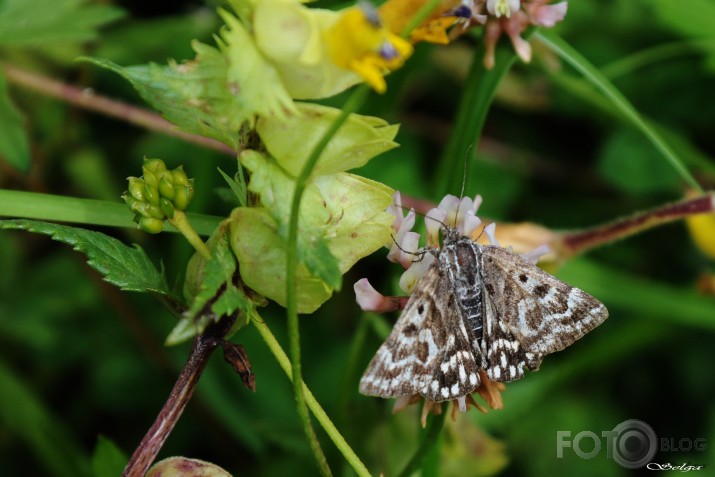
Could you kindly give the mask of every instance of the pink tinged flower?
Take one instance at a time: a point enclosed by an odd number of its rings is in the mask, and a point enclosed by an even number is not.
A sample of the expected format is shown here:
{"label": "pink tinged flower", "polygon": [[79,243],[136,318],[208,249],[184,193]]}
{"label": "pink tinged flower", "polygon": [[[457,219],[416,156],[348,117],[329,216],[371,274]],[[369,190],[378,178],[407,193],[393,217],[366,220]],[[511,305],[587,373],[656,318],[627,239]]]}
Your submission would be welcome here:
{"label": "pink tinged flower", "polygon": [[523,254],[520,254],[522,258],[535,265],[536,265],[541,258],[542,257],[550,252],[550,248],[547,245],[543,244],[531,251]]}
{"label": "pink tinged flower", "polygon": [[416,242],[414,238],[409,238],[405,240],[409,234],[417,234],[411,231],[415,224],[415,212],[411,209],[404,218],[400,217],[400,224],[393,238],[393,242],[386,258],[394,263],[402,263],[405,267],[409,266],[403,264],[403,251],[413,252],[417,250],[417,246],[411,247],[412,242]]}
{"label": "pink tinged flower", "polygon": [[401,195],[399,191],[395,191],[393,197],[393,201],[391,205],[387,207],[386,212],[392,214],[395,218],[393,224],[393,228],[396,232],[399,229],[404,217],[404,211],[402,207],[401,200]]}
{"label": "pink tinged flower", "polygon": [[429,210],[425,216],[425,225],[427,237],[426,241],[429,246],[435,247],[439,247],[439,233],[447,217],[447,211],[439,208],[434,208]]}
{"label": "pink tinged flower", "polygon": [[487,0],[487,11],[498,18],[503,16],[508,18],[515,12],[519,10],[520,6],[520,0]]}
{"label": "pink tinged flower", "polygon": [[501,22],[497,21],[488,21],[485,27],[484,39],[486,48],[484,60],[484,65],[487,70],[491,70],[495,64],[495,51],[497,42],[503,31]]}
{"label": "pink tinged flower", "polygon": [[502,22],[504,31],[509,37],[517,54],[524,62],[528,63],[531,58],[531,47],[529,43],[520,36],[529,23],[529,19],[525,13],[520,11],[507,20]]}
{"label": "pink tinged flower", "polygon": [[562,2],[557,4],[549,5],[545,4],[547,0],[534,0],[534,1],[524,5],[525,9],[531,20],[531,23],[537,25],[549,28],[553,26],[564,18],[567,12],[567,2]]}
{"label": "pink tinged flower", "polygon": [[426,252],[420,257],[414,259],[418,261],[413,262],[412,266],[404,272],[400,278],[399,283],[400,288],[407,294],[411,294],[420,279],[435,260],[435,256],[428,252]]}
{"label": "pink tinged flower", "polygon": [[356,296],[356,300],[358,304],[363,311],[368,311],[381,313],[395,311],[404,308],[407,301],[407,297],[388,297],[381,294],[373,288],[367,279],[363,278],[354,284],[354,289]]}
{"label": "pink tinged flower", "polygon": [[500,245],[495,236],[495,232],[496,224],[492,223],[485,227],[484,232],[485,233],[490,244],[491,245],[496,246],[500,246]]}
{"label": "pink tinged flower", "polygon": [[400,251],[398,262],[407,270],[415,261],[419,259],[419,255],[418,253],[420,236],[418,233],[409,231],[403,236],[401,241],[397,243]]}

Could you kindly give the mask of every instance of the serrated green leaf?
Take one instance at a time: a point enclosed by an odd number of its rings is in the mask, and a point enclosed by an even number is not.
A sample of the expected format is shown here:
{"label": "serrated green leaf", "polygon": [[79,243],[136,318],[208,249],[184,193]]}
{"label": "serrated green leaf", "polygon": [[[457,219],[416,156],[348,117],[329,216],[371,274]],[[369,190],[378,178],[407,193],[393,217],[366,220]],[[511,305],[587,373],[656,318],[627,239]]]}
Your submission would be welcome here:
{"label": "serrated green leaf", "polygon": [[170,291],[162,275],[139,246],[129,247],[117,239],[98,232],[51,223],[28,220],[2,220],[0,224],[0,229],[6,229],[25,230],[50,236],[55,240],[72,246],[74,250],[84,253],[87,257],[87,264],[103,275],[104,280],[126,291],[145,292],[149,291],[166,295],[170,295]]}
{"label": "serrated green leaf", "polygon": [[106,5],[90,5],[87,0],[6,0],[0,3],[0,45],[30,45],[35,46],[45,43],[49,44],[59,42],[91,40],[97,38],[97,30],[100,26],[122,17],[125,13],[121,9]]}
{"label": "serrated green leaf", "polygon": [[28,170],[30,165],[29,146],[23,125],[23,116],[15,107],[8,95],[7,86],[4,76],[0,71],[0,125],[0,157],[17,169],[24,172]]}
{"label": "serrated green leaf", "polygon": [[219,168],[217,168],[219,172],[235,195],[239,205],[243,206],[247,206],[246,186],[245,181],[243,177],[242,167],[239,160],[238,165],[238,171],[235,177],[233,179],[226,174]]}
{"label": "serrated green leaf", "polygon": [[234,282],[234,275],[237,267],[236,258],[230,247],[227,229],[227,224],[218,228],[214,235],[209,239],[208,244],[212,252],[212,259],[207,261],[199,254],[194,255],[187,266],[187,274],[183,292],[191,304],[188,309],[166,339],[166,345],[176,345],[202,332],[213,321],[224,315],[230,315],[240,310],[247,311],[253,307],[252,302]]}
{"label": "serrated green leaf", "polygon": [[[282,118],[274,116],[267,116],[259,118],[256,124],[256,130],[271,156],[275,158],[279,165],[295,178],[299,175],[312,151],[342,111],[337,109],[310,103],[295,103],[301,114]],[[380,118],[351,114],[325,148],[312,172],[313,176],[331,174],[345,171],[362,166],[375,156],[398,146],[394,140],[399,126],[390,124]]]}
{"label": "serrated green leaf", "polygon": [[128,459],[119,447],[113,441],[101,435],[98,438],[91,461],[93,474],[94,477],[115,477],[121,474],[128,461]]}

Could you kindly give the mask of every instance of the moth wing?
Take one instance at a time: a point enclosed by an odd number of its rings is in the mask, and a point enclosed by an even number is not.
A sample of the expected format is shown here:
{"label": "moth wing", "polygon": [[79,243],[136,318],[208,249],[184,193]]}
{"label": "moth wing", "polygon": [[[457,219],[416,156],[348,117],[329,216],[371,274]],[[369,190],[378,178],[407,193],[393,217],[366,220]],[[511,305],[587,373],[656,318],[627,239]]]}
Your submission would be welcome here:
{"label": "moth wing", "polygon": [[477,366],[452,284],[440,272],[436,261],[421,278],[386,341],[379,348],[360,381],[360,393],[387,398],[421,394],[427,400],[438,402],[468,394],[478,387],[480,381]]}
{"label": "moth wing", "polygon": [[490,246],[481,246],[481,270],[485,285],[485,294],[490,304],[493,314],[497,316],[500,323],[504,323],[526,352],[537,356],[539,360],[545,355],[562,350],[602,323],[608,316],[607,310],[601,302],[585,292],[561,281],[519,256],[500,247]]}

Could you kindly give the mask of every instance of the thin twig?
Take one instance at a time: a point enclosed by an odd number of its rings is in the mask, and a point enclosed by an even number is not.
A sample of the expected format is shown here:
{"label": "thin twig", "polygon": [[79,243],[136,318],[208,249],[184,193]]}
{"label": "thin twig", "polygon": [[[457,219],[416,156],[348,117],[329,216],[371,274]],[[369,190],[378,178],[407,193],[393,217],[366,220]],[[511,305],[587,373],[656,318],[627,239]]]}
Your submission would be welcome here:
{"label": "thin twig", "polygon": [[662,206],[602,225],[588,229],[575,232],[567,232],[562,234],[557,244],[553,244],[562,258],[569,258],[596,247],[619,240],[645,230],[694,215],[704,213],[715,213],[715,191],[697,197]]}
{"label": "thin twig", "polygon": [[225,317],[218,322],[206,328],[203,334],[195,338],[189,357],[180,374],[168,398],[151,427],[142,440],[130,459],[123,472],[121,477],[141,477],[145,475],[166,440],[178,421],[193,394],[199,379],[205,368],[211,354],[220,343],[220,339],[227,333],[233,323],[234,318]]}
{"label": "thin twig", "polygon": [[95,94],[90,88],[80,88],[62,83],[53,79],[6,64],[2,64],[2,69],[8,81],[16,85],[63,101],[78,107],[107,115],[150,130],[176,137],[185,141],[234,156],[238,153],[225,144],[213,139],[181,131],[177,127],[154,112]]}

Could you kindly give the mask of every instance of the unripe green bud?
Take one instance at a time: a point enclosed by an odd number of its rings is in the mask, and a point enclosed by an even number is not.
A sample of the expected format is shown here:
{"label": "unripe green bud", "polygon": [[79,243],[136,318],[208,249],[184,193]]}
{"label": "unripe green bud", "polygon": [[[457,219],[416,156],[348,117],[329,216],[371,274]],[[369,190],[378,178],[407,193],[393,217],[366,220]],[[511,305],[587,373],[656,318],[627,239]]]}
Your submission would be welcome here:
{"label": "unripe green bud", "polygon": [[148,171],[155,173],[158,175],[162,172],[167,170],[164,161],[160,159],[146,159],[145,157],[144,162],[142,167],[144,174]]}
{"label": "unripe green bud", "polygon": [[193,196],[193,188],[192,184],[183,186],[175,187],[175,196],[173,202],[175,208],[182,211],[186,209]]}
{"label": "unripe green bud", "polygon": [[157,188],[150,186],[147,184],[144,191],[144,195],[145,201],[153,205],[159,205],[160,196]]}
{"label": "unripe green bud", "polygon": [[175,195],[175,191],[171,181],[172,175],[168,174],[161,177],[158,188],[160,195],[166,199],[173,200]]}
{"label": "unripe green bud", "polygon": [[126,180],[129,180],[128,191],[134,199],[142,201],[144,198],[144,190],[145,182],[140,178],[134,177],[130,177]]}
{"label": "unripe green bud", "polygon": [[175,186],[184,185],[189,185],[190,181],[186,174],[183,170],[183,166],[180,166],[171,171],[172,181]]}
{"label": "unripe green bud", "polygon": [[158,187],[159,180],[156,174],[153,172],[149,170],[143,170],[143,175],[142,177],[147,186],[156,188],[157,187]]}
{"label": "unripe green bud", "polygon": [[162,231],[164,227],[164,221],[162,220],[149,217],[142,217],[139,221],[139,227],[143,230],[148,233],[156,234]]}
{"label": "unripe green bud", "polygon": [[160,207],[165,216],[169,218],[173,218],[174,216],[174,210],[175,212],[174,206],[171,201],[163,197],[160,200]]}
{"label": "unripe green bud", "polygon": [[165,215],[160,206],[156,205],[147,204],[146,213],[141,213],[145,217],[150,217],[158,219],[163,220],[165,219]]}

